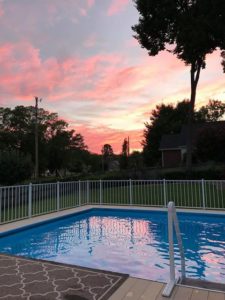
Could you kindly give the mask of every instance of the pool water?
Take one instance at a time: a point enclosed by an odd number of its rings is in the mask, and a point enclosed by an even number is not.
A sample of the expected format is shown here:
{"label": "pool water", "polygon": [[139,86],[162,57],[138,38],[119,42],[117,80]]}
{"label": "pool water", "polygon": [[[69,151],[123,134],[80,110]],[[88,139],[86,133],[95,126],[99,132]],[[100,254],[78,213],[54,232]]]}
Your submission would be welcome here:
{"label": "pool water", "polygon": [[[0,238],[0,252],[32,258],[42,259],[119,272],[142,278],[167,282],[169,274],[169,260],[167,222],[167,213],[156,211],[97,209],[93,209],[83,213],[71,216],[11,234]],[[225,216],[188,213],[178,213],[185,252],[187,276],[190,277],[225,283]],[[180,265],[178,246],[175,242],[175,261],[179,271]]]}

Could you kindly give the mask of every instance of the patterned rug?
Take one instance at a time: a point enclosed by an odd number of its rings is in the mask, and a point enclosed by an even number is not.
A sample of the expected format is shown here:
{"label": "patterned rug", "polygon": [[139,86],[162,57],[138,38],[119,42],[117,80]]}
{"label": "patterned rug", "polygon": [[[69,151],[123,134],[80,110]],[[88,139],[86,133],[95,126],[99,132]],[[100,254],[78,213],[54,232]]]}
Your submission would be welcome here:
{"label": "patterned rug", "polygon": [[128,275],[121,274],[91,269],[75,266],[39,260],[26,259],[19,257],[11,256],[0,254],[0,300],[83,300],[107,300],[121,284],[127,279]]}

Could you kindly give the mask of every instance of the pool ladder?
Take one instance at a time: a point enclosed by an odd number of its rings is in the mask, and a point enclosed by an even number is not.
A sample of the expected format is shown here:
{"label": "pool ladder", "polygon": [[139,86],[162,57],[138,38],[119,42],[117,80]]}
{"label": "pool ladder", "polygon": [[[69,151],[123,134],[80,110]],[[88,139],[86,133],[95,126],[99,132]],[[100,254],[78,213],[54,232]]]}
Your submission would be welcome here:
{"label": "pool ladder", "polygon": [[179,222],[177,216],[176,210],[174,202],[170,201],[168,205],[168,228],[169,248],[170,270],[170,276],[169,281],[163,291],[162,295],[166,297],[170,296],[176,283],[177,283],[179,279],[180,278],[176,279],[175,274],[174,252],[174,239],[173,235],[174,233],[173,228],[175,229],[175,233],[177,237],[177,240],[180,254],[181,262],[181,281],[185,279],[186,275],[185,274],[185,261],[184,252],[181,235],[179,226]]}

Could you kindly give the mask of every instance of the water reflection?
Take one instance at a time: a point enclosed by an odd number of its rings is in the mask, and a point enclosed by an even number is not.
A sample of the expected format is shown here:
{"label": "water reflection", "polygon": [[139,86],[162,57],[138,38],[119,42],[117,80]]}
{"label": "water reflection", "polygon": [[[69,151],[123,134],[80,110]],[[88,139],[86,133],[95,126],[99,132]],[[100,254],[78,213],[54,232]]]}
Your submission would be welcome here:
{"label": "water reflection", "polygon": [[[95,211],[28,230],[0,239],[0,251],[29,257],[45,259],[91,267],[127,273],[138,277],[166,281],[168,277],[168,255],[169,251],[167,229],[167,217],[166,213],[152,212],[137,212],[132,211],[118,212],[110,211]],[[188,276],[198,278],[222,282],[225,282],[225,241],[224,236],[225,222],[223,218],[184,214],[179,215],[181,231],[182,232]],[[175,261],[179,269],[180,263],[177,243],[175,246]]]}

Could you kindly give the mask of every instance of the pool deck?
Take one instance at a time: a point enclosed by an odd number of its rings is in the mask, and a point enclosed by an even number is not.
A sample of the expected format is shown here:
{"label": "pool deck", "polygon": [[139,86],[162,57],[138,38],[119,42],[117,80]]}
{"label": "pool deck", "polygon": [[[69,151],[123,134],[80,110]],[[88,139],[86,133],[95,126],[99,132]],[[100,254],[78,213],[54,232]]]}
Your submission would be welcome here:
{"label": "pool deck", "polygon": [[[161,300],[171,299],[176,300],[225,300],[225,293],[221,292],[211,291],[206,289],[202,289],[193,287],[189,287],[181,285],[177,285],[172,293],[171,297],[167,298],[162,296],[162,292],[165,286],[163,283],[129,277],[116,291],[109,299],[110,300]],[[0,235],[8,231],[12,230],[17,229],[38,223],[52,220],[58,217],[62,217],[70,215],[78,212],[82,212],[92,208],[102,208],[135,209],[150,210],[167,211],[167,209],[161,207],[157,208],[153,207],[127,206],[122,207],[120,206],[105,206],[86,205],[84,206],[52,213],[18,221],[2,225],[0,225]],[[177,209],[177,211],[182,211],[196,213],[206,213],[208,212],[218,214],[224,214],[224,212],[218,211],[208,211],[188,209]]]}
{"label": "pool deck", "polygon": [[170,300],[225,300],[225,293],[209,291],[205,289],[194,288],[178,285],[174,289],[172,295],[168,298],[162,296],[162,292],[165,286],[165,284],[157,282],[146,280],[129,277],[109,299],[110,300]]}

